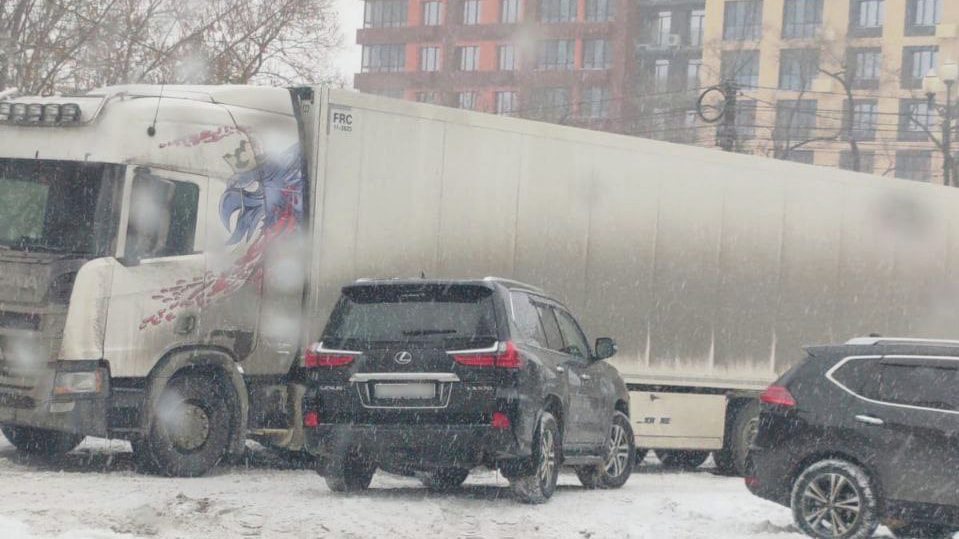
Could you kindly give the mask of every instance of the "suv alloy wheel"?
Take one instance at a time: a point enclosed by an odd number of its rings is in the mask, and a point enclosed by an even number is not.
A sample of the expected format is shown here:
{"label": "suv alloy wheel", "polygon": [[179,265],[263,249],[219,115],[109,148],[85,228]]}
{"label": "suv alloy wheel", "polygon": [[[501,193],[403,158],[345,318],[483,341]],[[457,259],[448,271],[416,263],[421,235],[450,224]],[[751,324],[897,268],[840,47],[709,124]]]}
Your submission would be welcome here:
{"label": "suv alloy wheel", "polygon": [[589,489],[596,488],[612,489],[622,487],[630,477],[635,459],[634,435],[628,417],[621,412],[615,412],[606,445],[607,449],[607,457],[603,464],[598,466],[581,466],[576,468],[576,473],[584,487]]}
{"label": "suv alloy wheel", "polygon": [[802,472],[794,483],[791,496],[791,505],[795,522],[800,529],[809,536],[824,539],[863,539],[871,536],[879,524],[878,502],[871,482],[864,469],[847,461],[830,459],[815,463]]}
{"label": "suv alloy wheel", "polygon": [[517,499],[523,503],[536,504],[544,503],[549,500],[555,491],[561,463],[560,450],[562,442],[556,420],[550,412],[543,412],[539,424],[534,441],[532,461],[523,474],[509,477],[510,485]]}

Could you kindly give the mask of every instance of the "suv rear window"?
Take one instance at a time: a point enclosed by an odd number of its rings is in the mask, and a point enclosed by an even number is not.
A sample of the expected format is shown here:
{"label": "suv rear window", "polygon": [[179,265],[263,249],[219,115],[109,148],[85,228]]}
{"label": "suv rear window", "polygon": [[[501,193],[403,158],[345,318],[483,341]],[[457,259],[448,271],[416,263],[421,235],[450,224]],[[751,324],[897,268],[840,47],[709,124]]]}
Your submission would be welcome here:
{"label": "suv rear window", "polygon": [[418,285],[357,286],[345,289],[324,332],[323,341],[331,346],[347,348],[358,345],[409,343],[437,344],[447,347],[479,347],[490,346],[497,341],[492,290],[483,286],[467,285],[423,284]]}

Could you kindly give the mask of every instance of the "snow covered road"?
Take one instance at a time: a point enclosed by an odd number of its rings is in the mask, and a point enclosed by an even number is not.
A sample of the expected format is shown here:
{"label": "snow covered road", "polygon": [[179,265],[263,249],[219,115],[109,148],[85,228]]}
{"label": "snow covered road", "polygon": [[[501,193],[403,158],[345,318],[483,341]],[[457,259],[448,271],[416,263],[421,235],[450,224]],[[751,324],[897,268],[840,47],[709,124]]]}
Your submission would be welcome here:
{"label": "snow covered road", "polygon": [[573,474],[563,474],[560,489],[550,503],[542,506],[522,506],[511,500],[506,481],[493,472],[472,475],[463,489],[449,495],[432,494],[420,486],[419,481],[378,473],[369,492],[349,496],[333,495],[319,476],[308,470],[294,468],[262,449],[253,450],[249,466],[220,466],[212,476],[194,479],[168,479],[136,474],[127,443],[89,440],[56,466],[19,457],[8,443],[0,437],[0,538],[110,539],[136,537],[220,539],[239,537],[292,538],[350,537],[402,537],[689,538],[797,538],[788,510],[749,495],[740,479],[716,476],[708,472],[688,473],[664,472],[653,458],[648,459],[621,491],[584,491]]}

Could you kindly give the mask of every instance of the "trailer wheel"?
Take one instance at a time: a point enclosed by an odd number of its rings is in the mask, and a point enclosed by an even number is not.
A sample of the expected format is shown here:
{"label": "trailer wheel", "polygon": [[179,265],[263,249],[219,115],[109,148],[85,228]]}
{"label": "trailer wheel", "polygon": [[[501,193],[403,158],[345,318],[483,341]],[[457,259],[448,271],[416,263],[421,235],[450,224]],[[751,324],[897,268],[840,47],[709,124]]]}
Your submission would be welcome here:
{"label": "trailer wheel", "polygon": [[664,467],[670,469],[691,470],[695,469],[704,464],[710,455],[710,451],[680,450],[656,450],[656,453]]}
{"label": "trailer wheel", "polygon": [[732,422],[732,426],[726,437],[726,447],[722,450],[714,453],[718,469],[725,474],[741,476],[745,475],[745,466],[747,454],[750,446],[755,438],[758,431],[759,419],[759,406],[757,401],[751,399],[744,405],[739,407]]}
{"label": "trailer wheel", "polygon": [[229,397],[222,386],[209,376],[188,374],[175,377],[164,389],[153,415],[152,425],[148,436],[133,443],[135,458],[143,471],[174,477],[194,477],[204,475],[224,458],[229,447],[231,415],[229,407]]}
{"label": "trailer wheel", "polygon": [[76,448],[85,439],[83,435],[50,430],[19,426],[4,426],[0,428],[3,434],[17,450],[25,454],[45,458],[51,458],[63,455]]}

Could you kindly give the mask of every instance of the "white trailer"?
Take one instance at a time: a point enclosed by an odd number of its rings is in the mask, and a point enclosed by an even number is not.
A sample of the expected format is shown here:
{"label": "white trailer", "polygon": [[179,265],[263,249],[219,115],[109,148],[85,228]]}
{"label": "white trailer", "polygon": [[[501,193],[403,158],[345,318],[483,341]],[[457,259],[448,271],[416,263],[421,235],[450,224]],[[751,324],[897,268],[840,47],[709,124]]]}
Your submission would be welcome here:
{"label": "white trailer", "polygon": [[721,465],[735,470],[744,454],[759,391],[802,356],[800,346],[875,332],[907,336],[957,337],[954,266],[959,250],[955,192],[950,189],[333,90],[232,87],[127,87],[102,89],[80,98],[19,98],[0,106],[0,424],[19,448],[50,453],[72,447],[84,434],[131,439],[141,463],[172,475],[196,475],[225,455],[238,454],[247,435],[295,450],[301,442],[297,353],[317,339],[342,285],[362,277],[506,277],[536,284],[562,297],[593,334],[616,336],[621,352],[614,362],[632,388],[631,414],[640,447],[657,449],[667,462],[690,465],[714,450]]}

